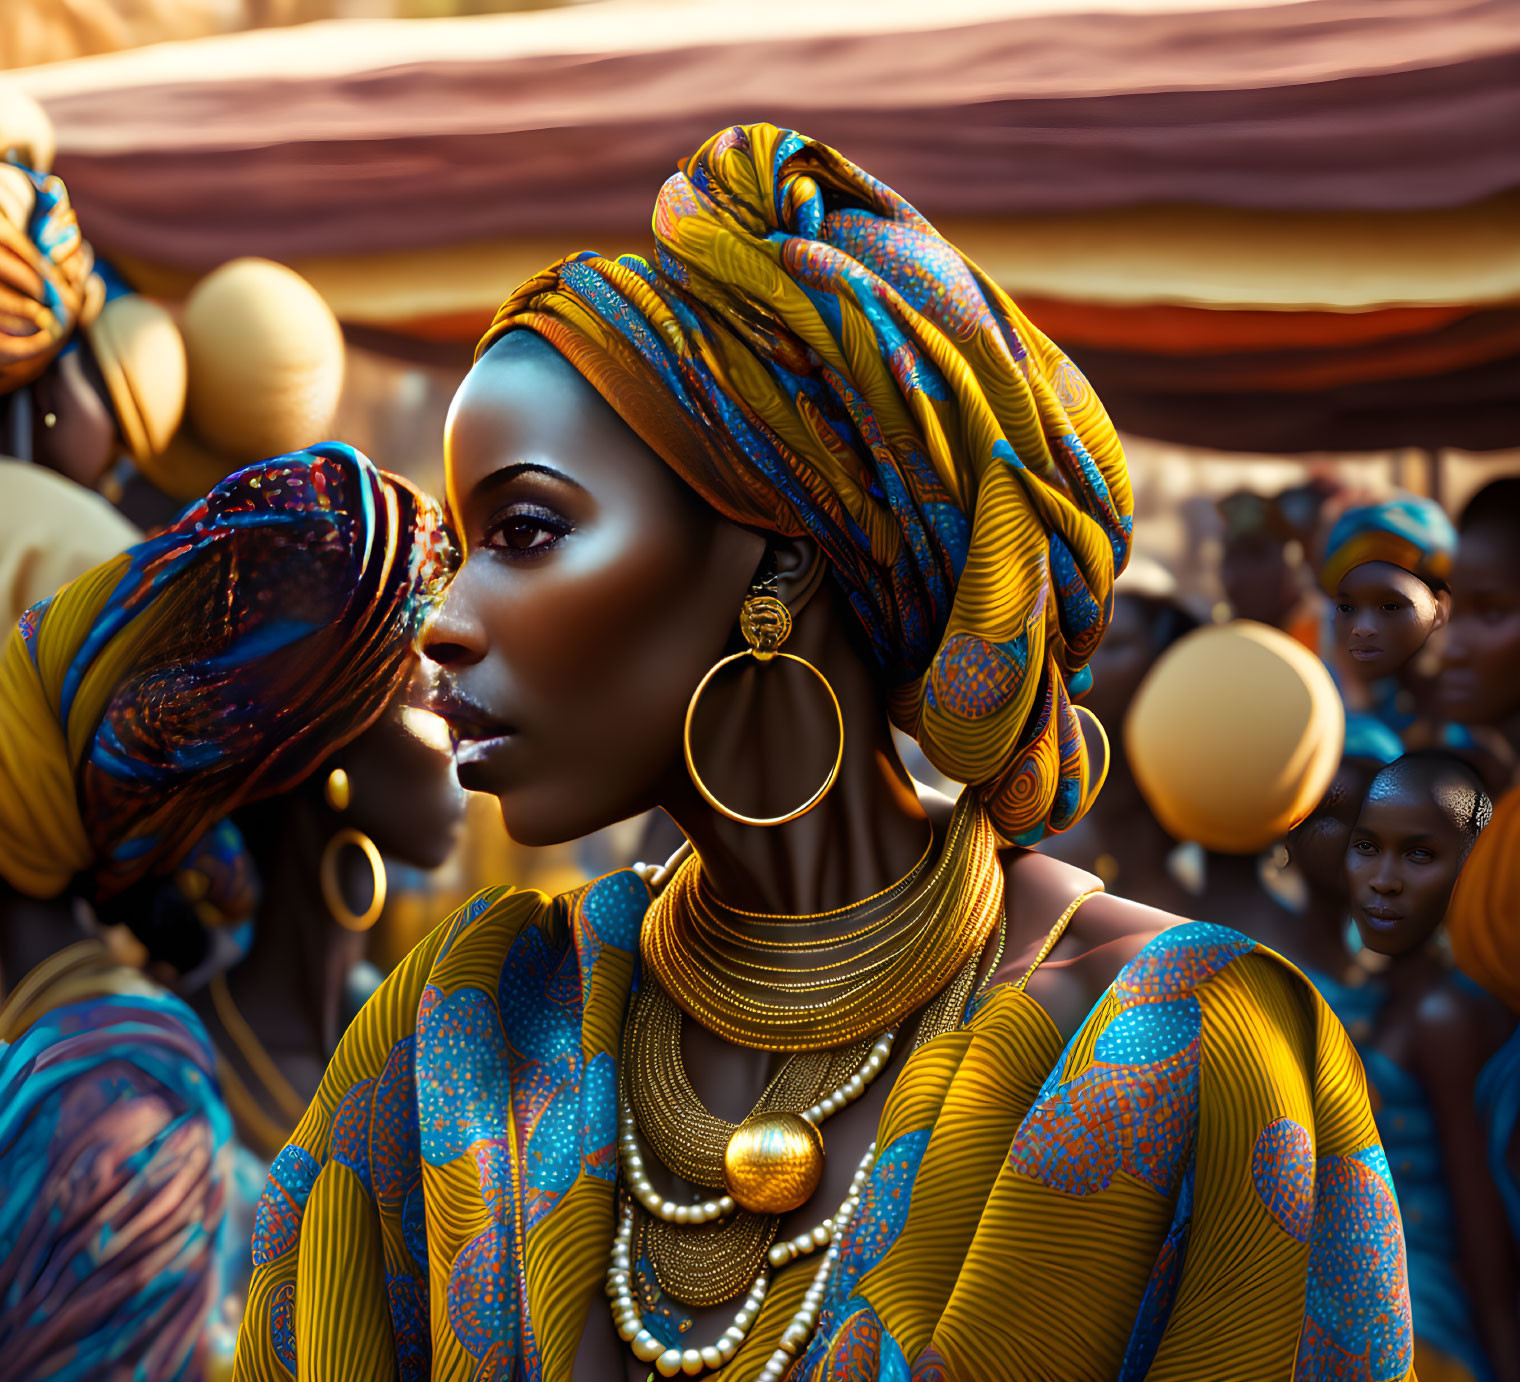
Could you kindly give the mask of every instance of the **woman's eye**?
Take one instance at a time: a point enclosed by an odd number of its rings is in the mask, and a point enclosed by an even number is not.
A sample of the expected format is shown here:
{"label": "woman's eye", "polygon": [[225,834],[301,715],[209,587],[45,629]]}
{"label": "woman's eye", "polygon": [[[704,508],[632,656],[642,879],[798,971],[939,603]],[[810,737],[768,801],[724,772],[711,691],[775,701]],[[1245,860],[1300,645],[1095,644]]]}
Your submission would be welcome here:
{"label": "woman's eye", "polygon": [[1386,602],[1380,608],[1385,612],[1392,613],[1396,613],[1406,607],[1401,603],[1395,602]]}
{"label": "woman's eye", "polygon": [[1434,858],[1433,853],[1429,850],[1421,848],[1416,848],[1407,851],[1406,857],[1412,862],[1423,864],[1429,862]]}
{"label": "woman's eye", "polygon": [[1351,847],[1353,852],[1364,855],[1370,855],[1376,853],[1376,847],[1369,841],[1363,840],[1353,842]]}
{"label": "woman's eye", "polygon": [[1352,605],[1345,603],[1338,603],[1335,608],[1338,614],[1346,615],[1352,613]]}
{"label": "woman's eye", "polygon": [[536,556],[555,546],[570,530],[570,525],[556,515],[541,512],[519,511],[504,516],[488,531],[486,545],[515,554],[530,554]]}

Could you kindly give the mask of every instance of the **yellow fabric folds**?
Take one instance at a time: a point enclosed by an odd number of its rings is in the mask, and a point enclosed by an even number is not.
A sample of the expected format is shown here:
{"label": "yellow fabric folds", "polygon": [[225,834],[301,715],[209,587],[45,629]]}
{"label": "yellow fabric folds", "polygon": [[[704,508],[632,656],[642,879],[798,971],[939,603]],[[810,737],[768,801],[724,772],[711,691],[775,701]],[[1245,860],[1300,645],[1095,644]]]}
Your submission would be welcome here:
{"label": "yellow fabric folds", "polygon": [[[31,897],[52,897],[64,889],[72,876],[90,864],[93,855],[76,796],[75,774],[86,737],[98,723],[110,693],[110,685],[97,678],[75,698],[67,725],[61,724],[55,714],[60,684],[83,638],[130,563],[123,554],[97,566],[72,582],[34,616],[35,662],[25,643],[25,622],[11,627],[0,664],[0,835],[0,876]],[[131,626],[121,636],[131,641]]]}
{"label": "yellow fabric folds", "polygon": [[[1360,1377],[1397,1382],[1411,1377],[1412,1337],[1401,1226],[1358,1060],[1342,1028],[1304,977],[1274,954],[1223,928],[1188,923],[1162,935],[1129,963],[1066,1049],[1047,1015],[1030,996],[1004,984],[977,999],[964,1026],[920,1046],[898,1074],[878,1123],[876,1162],[827,1287],[817,1331],[787,1375],[791,1382],[913,1377],[918,1382],[1330,1381],[1349,1358]],[[253,1245],[255,1272],[235,1365],[238,1382],[367,1382],[518,1377],[567,1382],[590,1314],[608,1309],[600,1288],[615,1227],[616,1053],[648,891],[635,875],[621,872],[558,899],[498,889],[483,894],[429,936],[351,1027],[308,1115],[273,1166]],[[714,1382],[751,1382],[770,1357],[819,1265],[813,1257],[779,1270],[752,1333]]]}

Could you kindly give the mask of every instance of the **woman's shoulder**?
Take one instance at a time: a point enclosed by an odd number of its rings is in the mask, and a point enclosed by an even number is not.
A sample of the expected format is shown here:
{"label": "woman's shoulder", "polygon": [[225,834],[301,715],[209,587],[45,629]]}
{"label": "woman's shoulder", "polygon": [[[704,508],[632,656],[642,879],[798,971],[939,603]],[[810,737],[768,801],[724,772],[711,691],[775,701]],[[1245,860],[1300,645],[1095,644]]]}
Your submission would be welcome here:
{"label": "woman's shoulder", "polygon": [[1122,973],[1151,984],[1185,983],[1232,960],[1260,949],[1252,940],[1228,928],[1192,920],[1103,892],[1098,877],[1063,861],[1030,850],[1010,849],[1004,854],[1005,900],[1011,935],[1018,937],[994,972],[992,982],[1015,981],[1025,973],[1056,922],[1077,899],[1082,898],[1060,938],[1028,982],[1028,992],[1046,1010],[1064,1037],[1069,1038]]}

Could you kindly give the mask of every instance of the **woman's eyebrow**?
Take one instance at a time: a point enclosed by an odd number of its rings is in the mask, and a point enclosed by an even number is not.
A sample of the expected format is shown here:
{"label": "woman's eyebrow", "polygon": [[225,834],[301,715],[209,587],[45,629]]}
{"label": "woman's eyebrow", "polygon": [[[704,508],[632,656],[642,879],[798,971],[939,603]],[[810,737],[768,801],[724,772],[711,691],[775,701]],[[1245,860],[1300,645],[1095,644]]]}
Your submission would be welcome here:
{"label": "woman's eyebrow", "polygon": [[502,487],[524,474],[532,473],[546,476],[584,492],[584,486],[565,473],[549,465],[532,462],[522,462],[504,466],[485,476],[473,486],[469,498],[470,502],[476,500],[482,493]]}

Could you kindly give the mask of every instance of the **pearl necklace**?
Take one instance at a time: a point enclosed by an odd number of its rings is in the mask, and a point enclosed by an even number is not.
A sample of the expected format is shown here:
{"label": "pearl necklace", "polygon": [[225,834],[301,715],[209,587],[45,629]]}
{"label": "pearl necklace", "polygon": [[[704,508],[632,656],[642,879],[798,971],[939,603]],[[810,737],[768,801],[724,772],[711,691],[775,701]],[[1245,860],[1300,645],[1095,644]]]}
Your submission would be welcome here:
{"label": "pearl necklace", "polygon": [[[620,1136],[620,1164],[630,1191],[646,1212],[671,1224],[698,1225],[731,1215],[737,1206],[734,1198],[727,1194],[693,1204],[678,1204],[660,1195],[646,1174],[643,1153],[639,1143],[637,1120],[626,1096],[620,1093],[619,1108]],[[816,1127],[861,1097],[889,1060],[897,1032],[889,1029],[876,1041],[859,1069],[849,1079],[800,1113],[800,1118]]]}
{"label": "pearl necklace", "polygon": [[[652,1363],[661,1377],[694,1376],[726,1365],[737,1353],[756,1322],[770,1286],[770,1269],[761,1271],[729,1327],[713,1343],[701,1348],[667,1347],[644,1326],[642,1313],[634,1293],[631,1248],[634,1226],[633,1204],[627,1201],[622,1208],[605,1287],[617,1331],[640,1361]],[[856,1169],[848,1193],[836,1214],[810,1233],[771,1249],[772,1266],[784,1266],[777,1249],[789,1250],[806,1240],[807,1252],[827,1241],[830,1248],[757,1382],[779,1382],[795,1355],[814,1331],[827,1287],[838,1261],[840,1241],[855,1211],[874,1162],[876,1146],[873,1140]]]}

